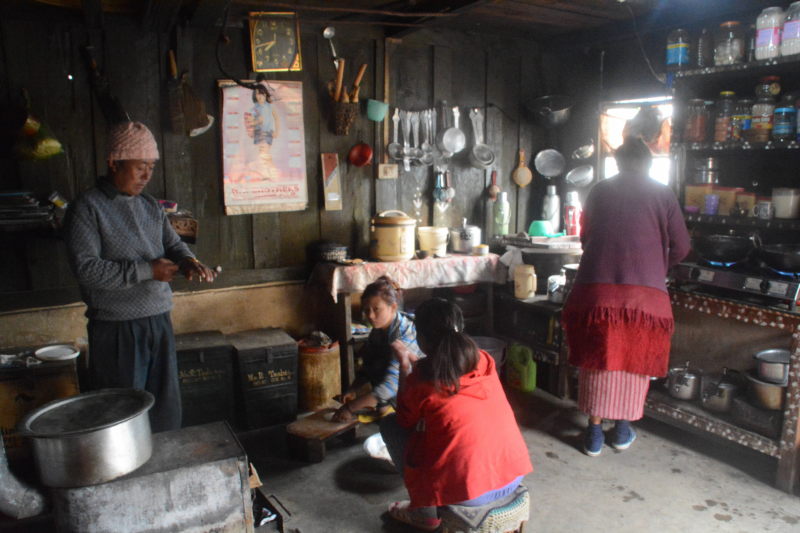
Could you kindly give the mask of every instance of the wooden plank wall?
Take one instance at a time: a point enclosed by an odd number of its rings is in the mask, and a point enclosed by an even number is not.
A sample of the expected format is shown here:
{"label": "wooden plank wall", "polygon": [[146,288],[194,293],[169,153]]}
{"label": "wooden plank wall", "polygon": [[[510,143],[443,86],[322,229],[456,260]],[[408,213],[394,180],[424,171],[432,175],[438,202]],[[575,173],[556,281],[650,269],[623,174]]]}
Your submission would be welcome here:
{"label": "wooden plank wall", "polygon": [[[219,27],[179,27],[170,31],[146,28],[138,18],[105,13],[102,28],[87,29],[80,12],[51,7],[29,8],[19,12],[6,8],[0,21],[0,104],[8,104],[26,88],[31,97],[32,112],[46,123],[64,146],[66,153],[46,161],[29,162],[3,157],[0,162],[0,190],[26,189],[45,196],[55,189],[70,200],[94,183],[96,175],[105,173],[105,121],[94,100],[80,47],[92,43],[113,91],[135,119],[144,122],[155,132],[162,155],[148,193],[173,200],[199,218],[200,232],[195,251],[206,263],[223,265],[227,284],[302,277],[308,244],[323,238],[350,246],[352,255],[367,257],[370,219],[376,212],[396,208],[413,214],[413,195],[418,186],[423,193],[422,223],[432,223],[433,169],[418,165],[395,180],[376,180],[377,164],[355,169],[346,163],[347,151],[361,139],[373,144],[378,162],[384,124],[368,121],[364,109],[366,97],[388,98],[392,108],[422,110],[444,100],[461,108],[461,124],[470,147],[475,140],[467,113],[470,107],[479,107],[486,113],[486,141],[495,149],[499,186],[509,193],[513,212],[511,230],[524,230],[538,212],[544,187],[537,175],[532,186],[520,191],[510,180],[521,147],[530,158],[540,149],[558,145],[554,132],[542,129],[525,113],[526,104],[535,97],[561,89],[557,65],[533,42],[433,30],[420,31],[399,42],[386,42],[378,27],[351,25],[337,32],[335,42],[339,55],[347,59],[346,81],[351,83],[359,64],[369,65],[361,88],[362,112],[348,136],[335,136],[330,125],[331,107],[324,84],[335,75],[333,64],[320,27],[301,25],[303,72],[270,74],[267,78],[303,81],[304,112],[309,208],[301,212],[224,216],[221,195],[220,135],[217,125],[200,137],[190,138],[170,132],[166,90],[168,49],[175,48],[179,70],[188,72],[192,86],[212,114],[219,116],[218,80],[225,78],[215,63]],[[49,234],[0,234],[5,255],[0,265],[0,310],[75,301],[77,294],[62,242]],[[469,166],[466,149],[450,163],[456,196],[445,215],[446,225],[455,225],[464,217],[486,230],[491,206],[486,197],[487,173]],[[227,73],[251,79],[247,23],[240,17],[226,28],[231,42],[221,48],[220,58]],[[323,210],[320,176],[320,152],[338,152],[342,166],[344,208],[340,211]],[[389,95],[384,95],[384,61],[389,69]]]}

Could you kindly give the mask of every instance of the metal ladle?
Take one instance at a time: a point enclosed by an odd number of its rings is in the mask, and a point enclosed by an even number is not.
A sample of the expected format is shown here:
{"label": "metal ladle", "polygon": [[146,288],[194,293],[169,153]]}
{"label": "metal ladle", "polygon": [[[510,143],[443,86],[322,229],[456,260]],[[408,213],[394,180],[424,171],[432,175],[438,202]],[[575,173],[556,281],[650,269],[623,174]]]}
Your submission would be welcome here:
{"label": "metal ladle", "polygon": [[400,118],[399,115],[399,109],[396,107],[392,118],[393,124],[393,142],[387,146],[387,151],[389,155],[392,159],[398,159],[402,157],[402,148],[399,142],[399,135],[398,131]]}
{"label": "metal ladle", "polygon": [[329,42],[331,50],[334,65],[338,70],[338,57],[335,50],[334,45],[332,40],[335,35],[335,28],[332,26],[326,26],[323,31],[323,37]]}

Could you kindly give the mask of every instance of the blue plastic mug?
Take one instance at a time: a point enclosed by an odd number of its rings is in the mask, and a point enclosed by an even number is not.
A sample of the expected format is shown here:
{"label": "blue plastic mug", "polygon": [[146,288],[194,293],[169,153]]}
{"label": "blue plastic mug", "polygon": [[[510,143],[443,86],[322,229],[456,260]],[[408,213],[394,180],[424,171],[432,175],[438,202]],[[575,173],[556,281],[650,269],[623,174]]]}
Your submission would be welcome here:
{"label": "blue plastic mug", "polygon": [[378,122],[383,121],[385,117],[388,110],[388,103],[372,99],[368,99],[367,104],[367,115],[368,119],[374,121]]}

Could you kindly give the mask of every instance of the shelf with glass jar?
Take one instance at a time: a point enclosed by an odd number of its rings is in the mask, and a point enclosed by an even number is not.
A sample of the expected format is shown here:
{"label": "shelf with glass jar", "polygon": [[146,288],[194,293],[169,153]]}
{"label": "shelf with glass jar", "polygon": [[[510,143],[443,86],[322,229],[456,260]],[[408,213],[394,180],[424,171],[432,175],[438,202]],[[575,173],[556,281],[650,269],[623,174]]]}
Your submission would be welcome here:
{"label": "shelf with glass jar", "polygon": [[686,81],[697,78],[702,78],[720,74],[741,73],[744,75],[753,76],[765,75],[773,72],[776,66],[800,67],[800,53],[795,55],[772,58],[768,59],[756,60],[744,63],[738,63],[726,65],[721,65],[676,71],[674,74],[676,81],[682,79]]}

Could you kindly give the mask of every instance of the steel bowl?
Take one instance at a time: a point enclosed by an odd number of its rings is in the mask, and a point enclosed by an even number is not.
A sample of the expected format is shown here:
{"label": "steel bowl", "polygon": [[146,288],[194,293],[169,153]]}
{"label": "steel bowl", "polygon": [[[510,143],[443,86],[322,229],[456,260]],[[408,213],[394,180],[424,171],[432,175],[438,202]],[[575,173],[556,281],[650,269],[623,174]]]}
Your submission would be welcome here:
{"label": "steel bowl", "polygon": [[47,403],[31,412],[18,424],[19,434],[32,438],[34,456],[42,483],[50,487],[80,487],[104,483],[134,471],[150,458],[152,451],[152,437],[148,413],[154,402],[154,396],[145,390],[125,389],[102,389]]}
{"label": "steel bowl", "polygon": [[783,349],[769,349],[757,353],[753,356],[757,363],[758,378],[771,383],[782,384],[786,384],[788,377],[790,354],[789,350]]}

